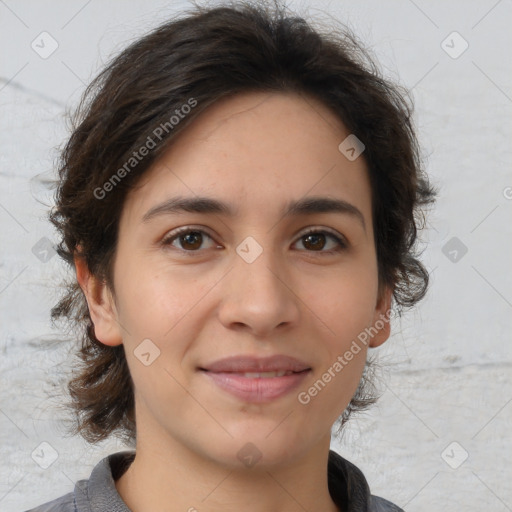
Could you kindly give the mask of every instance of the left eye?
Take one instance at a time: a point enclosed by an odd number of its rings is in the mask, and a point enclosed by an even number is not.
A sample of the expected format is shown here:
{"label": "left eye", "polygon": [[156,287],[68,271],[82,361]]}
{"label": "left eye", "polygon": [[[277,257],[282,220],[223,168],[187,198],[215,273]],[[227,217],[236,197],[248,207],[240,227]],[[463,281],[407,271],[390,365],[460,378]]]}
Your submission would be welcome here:
{"label": "left eye", "polygon": [[321,246],[321,249],[325,247],[325,239],[328,238],[335,241],[337,248],[332,249],[324,251],[321,250],[319,251],[316,250],[312,252],[320,252],[331,253],[340,251],[347,248],[346,242],[340,237],[334,234],[327,231],[315,230],[311,230],[301,236],[300,239],[306,239],[308,245],[318,248],[319,242]]}
{"label": "left eye", "polygon": [[[300,236],[298,241],[303,240],[303,244],[314,248],[307,252],[318,252],[331,253],[341,251],[347,247],[346,242],[340,237],[327,231],[317,230],[310,230]],[[185,252],[198,252],[203,242],[204,237],[213,241],[212,237],[202,230],[186,228],[181,229],[169,234],[170,235],[162,240],[162,245],[167,246],[171,245],[175,247],[175,241],[180,243],[181,247],[176,247]],[[325,239],[330,239],[335,241],[337,248],[328,250],[324,250],[326,243]]]}

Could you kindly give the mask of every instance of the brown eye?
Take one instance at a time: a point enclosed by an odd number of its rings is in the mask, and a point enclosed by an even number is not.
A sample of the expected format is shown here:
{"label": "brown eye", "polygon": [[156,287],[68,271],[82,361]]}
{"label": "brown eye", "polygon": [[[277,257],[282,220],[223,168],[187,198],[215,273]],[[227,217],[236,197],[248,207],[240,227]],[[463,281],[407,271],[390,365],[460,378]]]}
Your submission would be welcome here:
{"label": "brown eye", "polygon": [[183,248],[188,249],[195,250],[201,247],[202,241],[202,236],[200,232],[196,231],[192,231],[178,237],[180,241]]}
{"label": "brown eye", "polygon": [[[342,251],[349,246],[344,239],[334,234],[324,230],[312,230],[302,235],[299,240],[302,242],[307,252],[316,252],[322,254],[330,254]],[[202,247],[206,238],[213,242],[212,237],[202,230],[184,227],[177,230],[171,233],[161,241],[163,246],[172,246],[184,253],[198,253]],[[331,242],[331,246],[329,249],[329,239]],[[334,241],[334,246],[332,246],[332,241]],[[214,247],[213,243],[210,248]]]}
{"label": "brown eye", "polygon": [[[199,250],[203,244],[205,238],[212,240],[212,239],[205,231],[193,229],[185,228],[174,232],[162,240],[162,245],[167,246],[172,246],[185,252],[199,252]],[[176,242],[179,244],[177,247]]]}
{"label": "brown eye", "polygon": [[325,245],[325,235],[320,233],[315,233],[313,234],[308,234],[303,237],[305,241],[304,244],[308,249],[317,250],[322,249]]}
{"label": "brown eye", "polygon": [[[326,231],[312,230],[302,235],[300,239],[306,249],[310,252],[331,253],[338,252],[348,247],[343,239],[332,233]],[[329,238],[335,242],[335,247],[327,250],[322,250],[327,246]]]}

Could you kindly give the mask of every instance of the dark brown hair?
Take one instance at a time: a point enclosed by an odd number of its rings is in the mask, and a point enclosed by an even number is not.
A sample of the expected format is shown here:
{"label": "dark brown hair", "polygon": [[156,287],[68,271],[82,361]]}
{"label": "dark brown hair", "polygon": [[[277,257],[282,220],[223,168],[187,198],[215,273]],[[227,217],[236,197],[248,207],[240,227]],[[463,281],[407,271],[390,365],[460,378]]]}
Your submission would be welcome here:
{"label": "dark brown hair", "polygon": [[[237,2],[211,8],[197,7],[166,23],[132,44],[106,66],[86,89],[74,116],[72,133],[60,155],[56,204],[49,217],[61,236],[57,252],[72,267],[75,253],[84,260],[91,272],[105,281],[112,289],[112,262],[116,247],[118,224],[126,195],[178,134],[210,105],[222,98],[245,92],[295,92],[306,98],[314,98],[326,105],[365,146],[364,156],[371,180],[373,217],[380,284],[393,288],[394,307],[400,315],[403,308],[412,306],[424,296],[428,286],[428,274],[416,255],[417,222],[424,216],[420,206],[433,202],[436,194],[423,172],[407,91],[383,78],[369,55],[349,29],[330,27],[324,32],[276,3],[271,6],[253,3]],[[97,443],[114,433],[133,445],[136,439],[133,385],[122,345],[110,348],[97,340],[84,296],[74,278],[59,303],[52,310],[52,319],[67,318],[81,338],[80,371],[67,385],[72,400],[69,404],[76,416],[74,434],[81,434],[89,443]],[[352,411],[362,410],[375,400],[367,385],[373,382],[365,371],[358,390],[341,418],[343,425]],[[151,149],[142,157],[139,151],[143,146]]]}

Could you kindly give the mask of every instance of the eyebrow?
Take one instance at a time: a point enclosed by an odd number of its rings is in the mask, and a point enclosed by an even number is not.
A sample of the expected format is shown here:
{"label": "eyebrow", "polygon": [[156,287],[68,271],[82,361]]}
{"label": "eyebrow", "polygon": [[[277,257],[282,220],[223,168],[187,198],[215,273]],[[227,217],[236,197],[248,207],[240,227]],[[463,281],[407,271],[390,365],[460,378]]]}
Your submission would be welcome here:
{"label": "eyebrow", "polygon": [[[233,217],[238,213],[238,209],[227,203],[216,199],[196,196],[197,197],[177,197],[171,198],[153,207],[144,214],[142,221],[147,222],[157,216],[183,213],[183,212],[203,214],[215,214]],[[349,215],[359,220],[366,233],[366,225],[364,217],[360,210],[350,203],[344,200],[335,198],[315,196],[295,200],[289,201],[282,210],[281,216],[286,218],[296,216],[326,213],[335,213]]]}

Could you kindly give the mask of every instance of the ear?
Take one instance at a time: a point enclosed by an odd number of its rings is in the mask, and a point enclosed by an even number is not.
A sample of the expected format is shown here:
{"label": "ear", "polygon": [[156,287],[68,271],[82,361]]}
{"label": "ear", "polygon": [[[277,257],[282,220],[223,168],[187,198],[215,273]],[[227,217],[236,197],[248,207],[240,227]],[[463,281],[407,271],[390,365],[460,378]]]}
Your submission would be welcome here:
{"label": "ear", "polygon": [[379,296],[376,307],[372,327],[377,331],[371,338],[369,344],[370,348],[375,348],[383,344],[389,337],[391,332],[390,323],[391,306],[392,296],[392,289],[387,286],[382,288],[382,292],[379,286]]}
{"label": "ear", "polygon": [[117,319],[117,313],[112,295],[106,283],[98,279],[96,276],[92,275],[84,259],[78,255],[75,255],[74,260],[77,280],[87,300],[90,315],[94,326],[95,337],[105,345],[114,346],[122,344],[122,338],[120,326]]}

